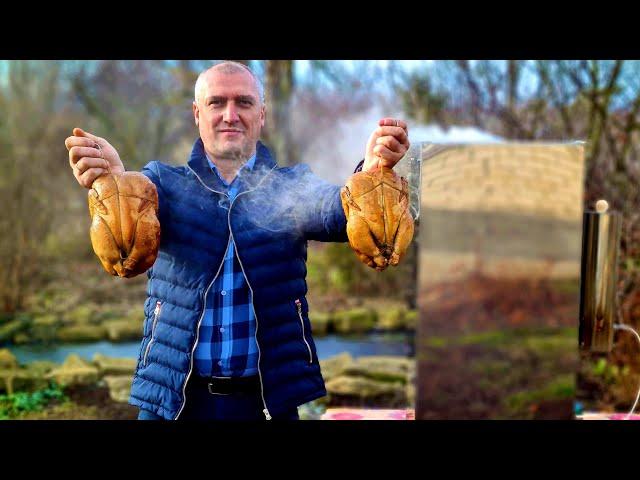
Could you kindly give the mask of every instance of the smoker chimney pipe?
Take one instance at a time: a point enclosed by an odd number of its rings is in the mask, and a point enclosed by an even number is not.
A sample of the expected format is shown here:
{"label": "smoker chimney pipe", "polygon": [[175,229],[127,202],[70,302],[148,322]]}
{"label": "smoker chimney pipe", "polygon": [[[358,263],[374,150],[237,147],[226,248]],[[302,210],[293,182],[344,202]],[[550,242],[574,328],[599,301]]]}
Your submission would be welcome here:
{"label": "smoker chimney pipe", "polygon": [[608,206],[605,200],[599,200],[596,205],[596,211],[584,211],[583,220],[579,328],[579,343],[581,351],[600,353],[606,353],[611,352],[613,345],[614,324],[617,310],[617,268],[621,221],[619,214],[607,211]]}

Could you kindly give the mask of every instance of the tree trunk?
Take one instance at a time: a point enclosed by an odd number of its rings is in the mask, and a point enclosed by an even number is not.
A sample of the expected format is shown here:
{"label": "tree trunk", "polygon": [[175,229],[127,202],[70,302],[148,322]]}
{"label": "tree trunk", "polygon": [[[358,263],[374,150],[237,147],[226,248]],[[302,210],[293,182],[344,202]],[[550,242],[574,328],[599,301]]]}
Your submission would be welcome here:
{"label": "tree trunk", "polygon": [[[517,92],[519,77],[519,65],[517,60],[509,60],[508,63],[507,86],[508,94],[508,101],[507,108],[509,113],[515,117],[515,112],[517,105],[518,98],[517,97]],[[514,138],[517,133],[514,124],[509,122],[507,125],[507,134],[508,138]]]}
{"label": "tree trunk", "polygon": [[265,141],[272,149],[280,166],[292,165],[299,161],[298,150],[291,133],[291,104],[294,87],[293,60],[267,60],[265,64],[265,101],[267,105],[266,112],[266,120],[264,136]]}

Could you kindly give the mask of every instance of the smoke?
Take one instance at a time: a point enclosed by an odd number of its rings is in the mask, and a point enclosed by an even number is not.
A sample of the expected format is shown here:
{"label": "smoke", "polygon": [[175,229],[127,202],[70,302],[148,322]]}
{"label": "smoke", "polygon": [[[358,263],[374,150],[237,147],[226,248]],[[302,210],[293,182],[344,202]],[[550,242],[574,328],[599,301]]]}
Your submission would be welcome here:
{"label": "smoke", "polygon": [[[274,234],[291,235],[323,227],[323,215],[331,215],[324,207],[331,202],[331,196],[335,196],[335,200],[340,205],[336,186],[309,172],[303,175],[288,175],[262,167],[256,167],[250,174],[262,179],[256,188],[255,194],[249,193],[242,195],[243,199],[237,205],[244,210],[242,214],[253,224]],[[298,166],[293,168],[300,169],[305,167]],[[268,196],[265,203],[265,191]]]}
{"label": "smoke", "polygon": [[336,112],[331,112],[329,118],[319,118],[312,114],[307,116],[305,111],[296,111],[299,120],[294,123],[294,131],[305,131],[305,123],[311,123],[314,127],[301,146],[301,162],[308,164],[317,175],[334,184],[343,185],[348,177],[352,174],[358,163],[364,158],[366,146],[369,137],[377,126],[380,119],[386,117],[405,118],[399,109],[388,105],[388,101],[380,100],[363,108],[361,105],[354,109],[343,108]]}
{"label": "smoke", "polygon": [[[328,119],[326,113],[322,116],[299,108],[295,111],[294,136],[304,140],[301,144],[301,162],[309,164],[315,173],[331,183],[343,185],[360,160],[364,159],[366,144],[369,137],[378,124],[379,120],[385,117],[404,119],[408,123],[409,139],[413,147],[417,147],[423,142],[448,144],[455,143],[501,143],[502,138],[474,127],[453,125],[445,129],[437,125],[418,124],[409,119],[399,106],[382,97],[377,101],[369,104],[366,108],[342,109],[338,112],[331,112]],[[314,128],[308,128],[309,123]]]}

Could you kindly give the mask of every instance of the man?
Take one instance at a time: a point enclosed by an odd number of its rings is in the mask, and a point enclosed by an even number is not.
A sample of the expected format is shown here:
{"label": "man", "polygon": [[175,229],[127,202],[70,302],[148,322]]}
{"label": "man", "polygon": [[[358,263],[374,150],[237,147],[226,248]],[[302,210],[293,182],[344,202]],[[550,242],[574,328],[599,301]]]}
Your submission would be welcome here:
{"label": "man", "polygon": [[[305,264],[308,240],[347,242],[346,223],[338,187],[321,180],[304,164],[279,169],[267,148],[258,140],[266,118],[262,84],[246,66],[233,62],[222,62],[201,73],[195,85],[194,118],[200,134],[186,166],[174,167],[153,160],[141,170],[158,187],[161,242],[157,260],[148,272],[148,297],[145,303],[144,333],[129,402],[140,408],[139,419],[298,419],[297,406],[326,395],[309,323]],[[65,142],[75,178],[86,189],[110,166],[112,173],[125,171],[117,151],[106,140],[76,128]],[[404,121],[383,118],[368,140],[365,157],[359,168],[372,171],[382,165],[393,168],[410,147]]]}

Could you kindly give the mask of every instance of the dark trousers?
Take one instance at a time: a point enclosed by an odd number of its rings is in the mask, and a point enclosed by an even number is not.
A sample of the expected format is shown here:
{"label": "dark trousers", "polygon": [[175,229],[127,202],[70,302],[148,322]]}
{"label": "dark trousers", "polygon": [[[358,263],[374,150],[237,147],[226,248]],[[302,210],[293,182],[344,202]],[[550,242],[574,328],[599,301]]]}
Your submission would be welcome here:
{"label": "dark trousers", "polygon": [[[187,384],[186,393],[186,403],[178,420],[253,420],[264,421],[263,406],[260,390],[226,394],[215,394],[210,392],[205,383],[196,381],[193,376]],[[299,420],[297,408],[294,408],[282,414],[272,416],[272,420]],[[140,409],[138,420],[162,420],[163,418],[144,409]]]}

